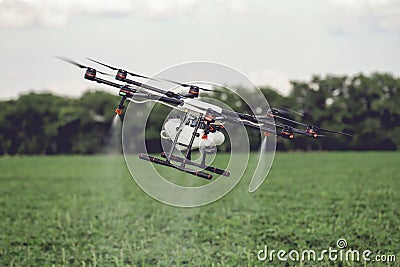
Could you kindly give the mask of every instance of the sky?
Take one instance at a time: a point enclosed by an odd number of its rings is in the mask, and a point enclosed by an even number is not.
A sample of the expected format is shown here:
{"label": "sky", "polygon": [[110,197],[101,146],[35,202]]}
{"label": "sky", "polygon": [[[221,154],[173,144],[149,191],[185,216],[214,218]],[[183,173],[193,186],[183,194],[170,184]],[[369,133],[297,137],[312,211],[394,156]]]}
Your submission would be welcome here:
{"label": "sky", "polygon": [[290,92],[290,80],[309,80],[313,75],[370,73],[375,71],[391,73],[400,77],[400,1],[395,0],[231,0],[64,0],[0,0],[0,99],[9,99],[31,91],[49,91],[59,95],[78,96],[88,89],[100,88],[115,93],[115,89],[97,85],[83,79],[83,71],[58,60],[53,56],[66,56],[85,64],[90,64],[85,58],[89,57],[148,76],[152,76],[169,67],[186,62],[205,61],[224,64],[238,70],[260,86],[269,85],[284,94]]}

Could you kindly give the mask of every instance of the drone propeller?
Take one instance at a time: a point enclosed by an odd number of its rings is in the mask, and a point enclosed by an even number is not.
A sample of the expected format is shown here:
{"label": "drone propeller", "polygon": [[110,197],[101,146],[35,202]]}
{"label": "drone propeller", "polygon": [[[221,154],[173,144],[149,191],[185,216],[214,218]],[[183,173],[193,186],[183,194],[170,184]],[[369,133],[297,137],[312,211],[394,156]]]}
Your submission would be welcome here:
{"label": "drone propeller", "polygon": [[[269,124],[279,128],[290,128],[293,132],[301,134],[312,135],[315,137],[322,137],[325,135],[321,135],[317,133],[320,132],[329,132],[339,134],[350,137],[353,135],[347,133],[331,130],[318,127],[313,125],[309,125],[296,121],[283,117],[276,115],[272,115],[273,117],[281,119],[292,123],[306,127],[307,127],[306,131],[302,130],[282,124],[276,123],[271,123],[263,121],[263,123]],[[265,116],[258,116],[259,119],[265,118]]]}
{"label": "drone propeller", "polygon": [[283,106],[278,106],[278,108],[275,108],[278,112],[283,113],[293,113],[298,115],[302,117],[305,115],[301,113],[288,108]]}
{"label": "drone propeller", "polygon": [[269,108],[267,111],[267,113],[275,115],[285,115],[291,113],[301,116],[305,116],[303,114],[296,111],[290,109],[283,106],[279,106],[275,108]]}
{"label": "drone propeller", "polygon": [[162,80],[172,83],[179,85],[183,87],[186,87],[198,89],[204,91],[213,92],[217,92],[217,90],[203,88],[201,87],[189,84],[177,82],[172,80],[166,79],[159,79]]}
{"label": "drone propeller", "polygon": [[321,128],[315,126],[311,126],[313,130],[327,132],[328,132],[344,135],[350,137],[353,135],[346,133],[332,130]]}
{"label": "drone propeller", "polygon": [[[58,56],[54,56],[57,58],[63,61],[67,62],[76,66],[82,69],[95,70],[95,69],[81,64],[76,62],[71,59],[64,57]],[[95,71],[104,75],[110,76],[114,76],[113,75],[103,72],[97,70]]]}
{"label": "drone propeller", "polygon": [[89,60],[96,63],[104,66],[108,68],[122,73],[122,74],[125,73],[132,75],[131,76],[143,78],[156,81],[157,80],[146,76],[141,75],[131,72],[115,67],[111,66],[101,62],[88,58],[87,59]]}
{"label": "drone propeller", "polygon": [[277,115],[273,115],[273,117],[287,121],[292,123],[306,127],[309,126],[305,124],[294,120],[292,120],[288,118]]}

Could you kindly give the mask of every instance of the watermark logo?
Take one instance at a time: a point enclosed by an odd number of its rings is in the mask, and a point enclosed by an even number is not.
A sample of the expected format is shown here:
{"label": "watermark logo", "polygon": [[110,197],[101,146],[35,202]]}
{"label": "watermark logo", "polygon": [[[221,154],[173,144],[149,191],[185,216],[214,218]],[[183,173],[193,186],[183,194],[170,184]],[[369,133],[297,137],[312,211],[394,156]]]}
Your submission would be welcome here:
{"label": "watermark logo", "polygon": [[347,241],[345,239],[341,238],[339,239],[338,239],[336,243],[338,248],[341,249],[343,249],[347,247]]}
{"label": "watermark logo", "polygon": [[303,262],[307,261],[312,262],[328,261],[365,262],[380,262],[391,263],[396,262],[396,255],[392,254],[374,254],[372,250],[368,249],[362,250],[355,250],[348,248],[348,244],[346,240],[341,238],[336,241],[336,247],[328,247],[328,249],[317,251],[312,249],[296,250],[294,249],[289,251],[281,249],[277,250],[273,249],[269,249],[267,244],[262,249],[257,252],[257,259],[260,261],[271,261],[269,262],[278,261],[285,262],[289,261],[298,262]]}

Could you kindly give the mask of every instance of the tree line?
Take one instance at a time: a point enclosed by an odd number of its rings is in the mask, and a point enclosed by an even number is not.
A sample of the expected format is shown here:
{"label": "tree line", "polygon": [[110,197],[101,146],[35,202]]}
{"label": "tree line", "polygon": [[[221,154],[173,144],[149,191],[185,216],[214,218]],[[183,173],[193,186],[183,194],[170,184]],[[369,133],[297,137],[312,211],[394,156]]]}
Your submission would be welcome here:
{"label": "tree line", "polygon": [[[278,150],[397,150],[400,146],[400,80],[389,73],[374,73],[370,75],[359,74],[352,76],[314,76],[308,81],[292,81],[292,91],[285,97],[269,87],[259,88],[272,107],[284,106],[303,113],[302,117],[292,113],[292,118],[324,128],[353,133],[351,138],[331,134],[324,138],[314,139],[296,136],[296,140],[291,141],[278,138]],[[88,91],[79,98],[68,98],[46,93],[30,93],[20,96],[17,100],[0,101],[0,155],[31,154],[89,154],[102,153],[110,137],[111,124],[115,114],[114,111],[120,97],[101,91]],[[156,147],[159,142],[159,134],[164,120],[170,109],[157,104],[156,111],[150,114],[146,135],[146,142]],[[202,94],[225,102],[239,112],[251,112],[248,106],[236,95],[226,90],[221,93]],[[259,149],[260,140],[259,134],[255,131],[249,130],[251,150]],[[242,93],[251,94],[246,88],[238,88]],[[221,150],[229,151],[229,145],[224,145]]]}

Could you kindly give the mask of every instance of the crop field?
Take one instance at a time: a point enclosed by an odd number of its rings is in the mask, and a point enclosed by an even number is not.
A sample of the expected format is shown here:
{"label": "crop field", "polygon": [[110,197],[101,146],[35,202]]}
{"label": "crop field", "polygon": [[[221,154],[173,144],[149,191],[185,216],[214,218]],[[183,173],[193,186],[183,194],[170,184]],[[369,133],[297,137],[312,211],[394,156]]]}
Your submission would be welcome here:
{"label": "crop field", "polygon": [[[280,266],[395,266],[400,264],[400,153],[390,152],[314,152],[310,153],[277,153],[273,166],[267,179],[259,190],[252,194],[247,193],[250,177],[245,176],[228,195],[216,202],[199,208],[176,208],[161,203],[146,195],[131,178],[123,158],[118,156],[60,156],[0,157],[0,266]],[[375,262],[330,260],[326,258],[322,261],[279,261],[276,257],[271,261],[259,261],[256,254],[267,245],[269,250],[314,250],[318,252],[331,247],[337,249],[337,240],[341,238],[346,239],[349,248],[362,251],[371,250],[374,255],[396,255],[396,262]],[[182,179],[201,179],[196,177],[184,175]],[[162,170],[176,175],[177,170]]]}

